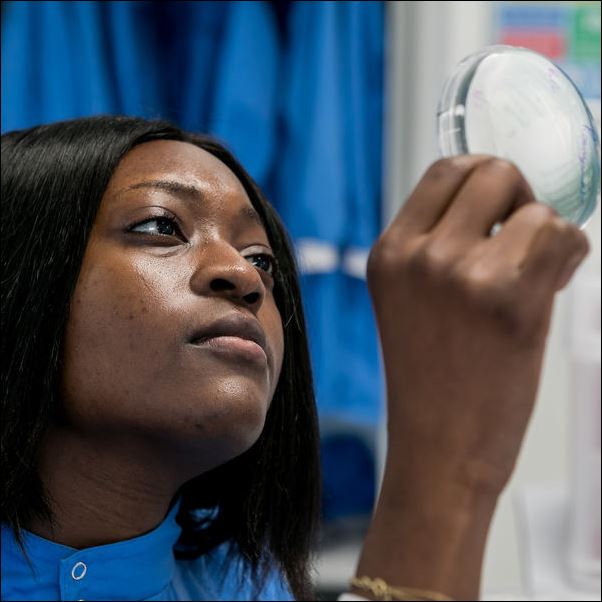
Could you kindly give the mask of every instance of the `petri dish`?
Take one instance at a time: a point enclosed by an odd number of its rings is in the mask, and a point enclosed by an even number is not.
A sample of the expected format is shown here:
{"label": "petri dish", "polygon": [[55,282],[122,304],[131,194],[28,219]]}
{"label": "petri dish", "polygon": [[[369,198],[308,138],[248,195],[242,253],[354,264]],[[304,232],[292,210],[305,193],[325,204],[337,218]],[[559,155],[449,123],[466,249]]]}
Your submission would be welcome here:
{"label": "petri dish", "polygon": [[544,56],[525,48],[497,45],[484,48],[461,61],[444,85],[437,112],[439,148],[444,157],[466,154],[489,154],[511,161],[520,169],[531,186],[537,199],[551,206],[566,220],[583,227],[596,208],[600,191],[600,147],[595,122],[586,103],[572,80],[557,66]]}

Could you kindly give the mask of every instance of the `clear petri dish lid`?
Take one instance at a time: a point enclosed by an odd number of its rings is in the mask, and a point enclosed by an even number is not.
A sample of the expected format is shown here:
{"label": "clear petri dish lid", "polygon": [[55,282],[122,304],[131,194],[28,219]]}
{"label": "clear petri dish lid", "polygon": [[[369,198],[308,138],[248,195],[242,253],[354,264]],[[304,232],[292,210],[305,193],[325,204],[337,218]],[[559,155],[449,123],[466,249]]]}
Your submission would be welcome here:
{"label": "clear petri dish lid", "polygon": [[511,161],[520,169],[531,186],[537,199],[552,206],[563,218],[582,227],[595,209],[600,192],[600,145],[595,123],[586,103],[570,78],[547,58],[531,50],[509,46],[497,45],[484,48],[461,61],[445,83],[438,107],[438,133],[440,152],[445,157],[463,154],[489,154]]}

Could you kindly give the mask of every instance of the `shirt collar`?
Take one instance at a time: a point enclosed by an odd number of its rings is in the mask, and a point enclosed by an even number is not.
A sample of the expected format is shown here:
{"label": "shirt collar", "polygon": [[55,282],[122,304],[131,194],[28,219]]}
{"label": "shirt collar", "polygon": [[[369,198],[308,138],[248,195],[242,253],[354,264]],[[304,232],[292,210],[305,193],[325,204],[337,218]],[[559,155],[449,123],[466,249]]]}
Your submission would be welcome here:
{"label": "shirt collar", "polygon": [[34,572],[18,547],[11,530],[3,527],[2,539],[9,538],[10,542],[3,541],[3,553],[9,546],[10,552],[11,573],[48,585],[48,579],[55,581],[62,600],[77,599],[99,600],[110,599],[118,592],[121,600],[143,599],[156,595],[171,583],[175,567],[173,548],[181,533],[176,517],[181,501],[177,500],[161,524],[148,533],[129,540],[79,550],[47,540],[23,529],[24,544],[33,567]]}

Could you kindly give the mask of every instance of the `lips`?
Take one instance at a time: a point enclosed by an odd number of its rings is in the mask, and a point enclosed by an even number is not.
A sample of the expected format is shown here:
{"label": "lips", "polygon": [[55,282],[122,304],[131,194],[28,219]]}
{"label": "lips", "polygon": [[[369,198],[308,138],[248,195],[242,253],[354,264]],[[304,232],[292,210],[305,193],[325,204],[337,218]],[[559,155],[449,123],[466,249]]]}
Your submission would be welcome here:
{"label": "lips", "polygon": [[190,342],[193,344],[198,345],[219,337],[236,337],[254,342],[262,348],[267,356],[267,347],[265,334],[259,323],[255,320],[239,314],[231,314],[212,322],[212,323],[197,330],[193,335]]}

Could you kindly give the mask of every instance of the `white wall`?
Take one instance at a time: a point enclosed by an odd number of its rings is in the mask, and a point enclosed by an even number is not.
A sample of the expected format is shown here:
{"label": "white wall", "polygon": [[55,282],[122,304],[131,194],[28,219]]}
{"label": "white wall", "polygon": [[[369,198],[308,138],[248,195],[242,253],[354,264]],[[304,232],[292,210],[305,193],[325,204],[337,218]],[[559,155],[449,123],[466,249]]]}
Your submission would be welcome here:
{"label": "white wall", "polygon": [[[389,2],[387,19],[388,39],[387,110],[386,114],[385,219],[390,219],[430,163],[437,158],[435,114],[438,98],[445,76],[460,59],[492,41],[490,2]],[[565,335],[567,294],[562,293],[556,304],[538,399],[514,476],[499,503],[490,534],[484,568],[482,587],[484,593],[516,594],[521,592],[521,564],[519,538],[523,533],[514,502],[518,493],[538,483],[566,485],[568,479],[570,442],[569,367]],[[587,228],[594,248],[587,269],[600,273],[600,210]]]}

